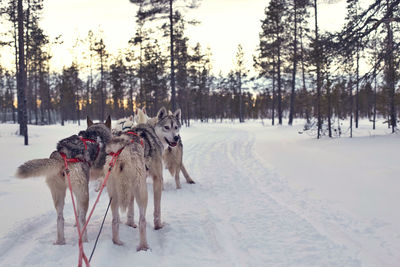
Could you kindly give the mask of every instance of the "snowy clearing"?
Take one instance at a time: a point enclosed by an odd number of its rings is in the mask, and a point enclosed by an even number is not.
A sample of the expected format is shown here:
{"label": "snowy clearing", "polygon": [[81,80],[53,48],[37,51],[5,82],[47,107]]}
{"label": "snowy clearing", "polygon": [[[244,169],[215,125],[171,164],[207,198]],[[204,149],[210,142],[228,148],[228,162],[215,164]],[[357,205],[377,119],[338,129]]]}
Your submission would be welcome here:
{"label": "snowy clearing", "polygon": [[[181,134],[184,144],[184,162],[196,185],[185,184],[181,175],[182,189],[176,191],[174,178],[164,171],[165,189],[162,196],[162,217],[165,227],[157,232],[153,228],[153,200],[151,181],[148,179],[149,199],[147,214],[147,235],[151,251],[137,253],[138,230],[121,224],[120,233],[124,246],[114,246],[111,240],[111,217],[109,213],[92,261],[91,266],[395,266],[400,263],[400,215],[398,211],[400,180],[399,148],[400,136],[388,134],[385,125],[375,131],[366,123],[356,130],[352,140],[347,137],[317,140],[306,134],[297,134],[302,127],[300,123],[294,126],[265,126],[260,122],[248,122],[244,124],[223,123],[195,124],[189,128],[183,128]],[[31,144],[27,147],[23,146],[23,139],[15,135],[18,125],[2,124],[0,128],[0,203],[1,221],[0,226],[0,266],[75,266],[78,258],[78,243],[70,197],[67,195],[64,211],[66,246],[52,246],[56,236],[56,216],[50,193],[43,178],[20,180],[14,177],[17,166],[29,159],[47,157],[54,150],[57,141],[84,128],[71,124],[64,126],[29,126]],[[104,192],[88,228],[89,243],[84,244],[86,254],[90,255],[109,197]],[[90,182],[90,208],[96,196],[96,182]]]}

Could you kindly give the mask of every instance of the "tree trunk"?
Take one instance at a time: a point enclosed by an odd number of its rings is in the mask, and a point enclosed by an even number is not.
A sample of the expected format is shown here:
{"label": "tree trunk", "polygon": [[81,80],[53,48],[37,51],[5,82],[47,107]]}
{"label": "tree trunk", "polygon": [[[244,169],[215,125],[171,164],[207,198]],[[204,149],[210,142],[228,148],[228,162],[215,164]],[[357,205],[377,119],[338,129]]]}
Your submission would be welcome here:
{"label": "tree trunk", "polygon": [[176,109],[176,101],[175,94],[176,96],[175,87],[175,78],[174,59],[174,42],[173,23],[173,8],[172,3],[173,5],[173,0],[169,1],[170,8],[170,12],[169,16],[170,22],[170,48],[171,72],[171,107],[174,112]]}
{"label": "tree trunk", "polygon": [[103,54],[103,49],[100,53],[101,69],[101,79],[100,90],[101,103],[100,108],[101,106],[100,117],[100,121],[103,121],[104,119],[105,108],[104,89],[104,72],[103,59],[104,55]]}
{"label": "tree trunk", "polygon": [[273,62],[273,66],[272,81],[272,125],[274,125],[275,115],[275,62]]}
{"label": "tree trunk", "polygon": [[28,146],[28,135],[27,120],[26,99],[25,95],[26,85],[26,74],[25,61],[24,46],[24,42],[23,9],[23,5],[22,0],[18,0],[18,49],[19,54],[18,61],[18,77],[17,81],[18,93],[18,108],[21,114],[20,129],[20,134],[24,136],[24,144]]}
{"label": "tree trunk", "polygon": [[294,0],[294,33],[293,54],[293,61],[292,80],[292,84],[290,100],[290,104],[289,119],[288,124],[292,126],[293,120],[294,107],[295,95],[295,86],[296,78],[297,58],[297,0]]}
{"label": "tree trunk", "polygon": [[315,46],[316,52],[315,50],[316,62],[317,82],[317,121],[318,119],[317,126],[317,138],[319,139],[321,134],[322,126],[322,120],[320,107],[321,97],[321,90],[320,63],[320,48],[318,32],[318,19],[317,14],[318,16],[317,9],[317,0],[314,0],[314,7],[315,15],[314,13],[315,19]]}
{"label": "tree trunk", "polygon": [[386,84],[387,84],[390,102],[390,112],[389,110],[390,118],[390,124],[392,128],[392,133],[394,133],[397,126],[396,116],[395,97],[395,79],[396,79],[395,75],[394,57],[393,32],[391,26],[391,21],[393,18],[393,11],[389,4],[389,0],[387,0],[387,17],[386,21],[387,33],[387,38],[386,61]]}
{"label": "tree trunk", "polygon": [[349,81],[350,97],[350,138],[352,138],[353,132],[353,98],[352,85],[352,81],[351,76]]}
{"label": "tree trunk", "polygon": [[[17,30],[18,32],[18,27],[17,20],[14,19],[13,25],[14,23],[14,28],[13,32],[14,38],[15,58],[16,77],[17,83],[18,83],[19,68],[18,55],[19,54],[18,49],[18,35]],[[23,135],[21,126],[22,116],[22,111],[19,107],[19,105],[18,103],[17,111],[17,118],[18,122],[20,125],[20,135]],[[20,98],[18,86],[17,84],[17,95],[18,102],[19,104],[20,102]]]}
{"label": "tree trunk", "polygon": [[79,102],[80,100],[79,95],[79,91],[78,87],[79,85],[77,83],[78,77],[76,77],[76,81],[74,82],[76,82],[75,86],[76,90],[76,106],[77,112],[76,114],[77,118],[78,126],[80,126],[80,106]]}
{"label": "tree trunk", "polygon": [[241,87],[242,87],[241,77],[241,73],[239,73],[238,76],[239,93],[239,121],[240,123],[244,122],[243,114],[242,101],[243,101],[242,96],[242,91]]}
{"label": "tree trunk", "polygon": [[34,90],[33,101],[33,105],[35,117],[35,124],[38,125],[38,110],[37,106],[38,94],[38,85],[37,74],[37,70],[35,66],[34,75]]}
{"label": "tree trunk", "polygon": [[64,91],[61,85],[60,92],[60,112],[61,122],[61,126],[64,126],[65,113],[64,102]]}
{"label": "tree trunk", "polygon": [[277,70],[278,78],[277,76],[278,82],[278,122],[281,126],[282,124],[282,102],[281,83],[281,48],[279,43],[278,50],[278,55]]}
{"label": "tree trunk", "polygon": [[359,62],[360,58],[359,45],[359,41],[357,41],[357,45],[356,64],[356,91],[355,100],[356,104],[355,109],[355,127],[358,128],[359,112]]}
{"label": "tree trunk", "polygon": [[373,109],[373,130],[375,130],[376,126],[376,110],[377,94],[377,82],[376,71],[376,67],[374,67],[374,98],[373,102],[374,100]]}
{"label": "tree trunk", "polygon": [[331,84],[329,80],[329,77],[327,77],[327,89],[328,107],[328,131],[329,137],[332,137],[332,131],[331,118],[332,114],[331,95],[330,88]]}

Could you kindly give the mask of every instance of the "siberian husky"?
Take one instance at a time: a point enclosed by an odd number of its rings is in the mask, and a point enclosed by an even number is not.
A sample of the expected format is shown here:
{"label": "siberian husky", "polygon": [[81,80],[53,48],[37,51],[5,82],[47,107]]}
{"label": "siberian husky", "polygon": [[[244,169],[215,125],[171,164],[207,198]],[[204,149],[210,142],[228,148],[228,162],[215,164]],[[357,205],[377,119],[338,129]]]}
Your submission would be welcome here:
{"label": "siberian husky", "polygon": [[160,229],[164,226],[161,221],[161,198],[163,181],[162,168],[162,159],[163,145],[162,143],[156,134],[154,127],[153,127],[148,124],[139,124],[131,129],[143,139],[144,145],[144,150],[145,164],[147,172],[147,175],[152,177],[153,181],[154,207],[154,227],[156,230]]}
{"label": "siberian husky", "polygon": [[[58,142],[56,151],[52,152],[49,158],[43,159],[36,159],[28,161],[18,167],[16,177],[21,178],[25,178],[39,176],[46,176],[46,182],[50,189],[57,214],[57,239],[54,244],[59,245],[65,244],[63,211],[66,192],[68,186],[68,182],[66,178],[66,172],[69,171],[71,180],[72,191],[76,198],[78,218],[81,229],[85,223],[89,200],[88,183],[91,170],[95,170],[101,172],[106,158],[105,146],[112,139],[111,130],[111,120],[109,115],[105,123],[94,123],[87,117],[87,129],[84,131],[80,131],[78,135],[73,135]],[[77,160],[74,162],[68,163],[68,170],[65,170],[64,162],[64,158]],[[85,230],[82,240],[87,243],[87,234]]]}
{"label": "siberian husky", "polygon": [[119,225],[120,221],[119,212],[120,207],[123,211],[127,209],[127,225],[137,228],[134,222],[134,200],[135,198],[139,208],[140,217],[139,221],[140,243],[136,250],[147,250],[148,246],[146,238],[146,220],[145,218],[148,198],[146,180],[146,170],[144,152],[144,144],[141,138],[134,132],[127,131],[116,133],[110,142],[106,145],[107,158],[104,167],[104,173],[109,172],[110,164],[113,160],[113,153],[119,153],[119,154],[111,170],[107,183],[107,190],[111,200],[112,222],[112,239],[114,244],[121,245],[123,244],[119,237]]}
{"label": "siberian husky", "polygon": [[[190,176],[187,171],[183,163],[183,146],[181,138],[179,134],[181,126],[181,110],[179,109],[172,113],[170,110],[167,115],[165,108],[162,108],[158,114],[155,118],[148,119],[145,121],[154,127],[156,131],[156,133],[160,140],[162,140],[164,146],[163,157],[163,161],[166,167],[169,171],[171,175],[175,177],[176,187],[178,189],[182,188],[181,187],[179,174],[181,170],[187,182],[187,183],[191,184],[195,183]],[[142,110],[139,109],[139,115]]]}

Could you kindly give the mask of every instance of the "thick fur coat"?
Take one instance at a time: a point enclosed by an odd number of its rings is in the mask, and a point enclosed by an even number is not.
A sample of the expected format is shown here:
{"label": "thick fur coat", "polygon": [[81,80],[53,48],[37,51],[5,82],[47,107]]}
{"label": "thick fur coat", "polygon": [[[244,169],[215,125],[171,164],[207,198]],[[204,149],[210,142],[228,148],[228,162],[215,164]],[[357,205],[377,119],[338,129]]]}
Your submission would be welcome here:
{"label": "thick fur coat", "polygon": [[119,237],[119,224],[120,220],[119,213],[119,208],[123,211],[128,210],[127,215],[127,225],[135,227],[134,218],[134,200],[135,198],[139,208],[139,221],[140,243],[136,250],[147,250],[148,246],[146,236],[146,211],[148,198],[146,180],[146,168],[145,163],[144,148],[139,137],[125,132],[118,132],[108,144],[106,148],[107,155],[106,162],[104,166],[104,172],[108,172],[110,164],[113,158],[111,154],[120,151],[120,153],[112,168],[107,183],[107,188],[109,196],[111,200],[112,222],[112,239],[115,244],[120,245],[124,244]]}
{"label": "thick fur coat", "polygon": [[[64,229],[64,220],[63,213],[66,190],[68,186],[68,182],[66,178],[66,171],[64,165],[64,160],[61,155],[61,153],[65,154],[67,158],[76,158],[82,161],[68,163],[68,168],[72,187],[72,191],[76,198],[78,218],[81,229],[86,221],[86,215],[88,208],[89,198],[88,185],[90,173],[90,169],[102,169],[105,162],[106,153],[105,146],[111,139],[111,120],[109,116],[106,123],[94,123],[88,118],[88,128],[77,135],[73,135],[58,142],[56,151],[52,152],[49,158],[45,159],[36,159],[28,161],[18,167],[17,172],[15,176],[19,178],[25,178],[39,176],[46,176],[46,182],[50,189],[57,214],[57,238],[54,244],[60,245],[65,244]],[[82,141],[80,137],[96,141],[95,143]],[[83,241],[87,241],[86,230],[83,234]]]}

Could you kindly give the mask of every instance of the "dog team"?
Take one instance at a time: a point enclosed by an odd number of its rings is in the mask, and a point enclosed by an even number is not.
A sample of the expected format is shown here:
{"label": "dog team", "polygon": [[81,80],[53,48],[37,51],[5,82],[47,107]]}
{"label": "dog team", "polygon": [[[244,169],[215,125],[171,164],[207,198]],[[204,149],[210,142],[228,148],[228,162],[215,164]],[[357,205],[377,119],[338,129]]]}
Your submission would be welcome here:
{"label": "dog team", "polygon": [[[87,129],[59,141],[55,151],[51,153],[50,158],[29,160],[17,168],[16,177],[23,178],[45,176],[47,185],[50,189],[57,214],[57,238],[54,244],[61,245],[65,244],[63,211],[66,192],[68,186],[67,175],[71,178],[71,190],[76,199],[77,207],[77,216],[80,229],[85,225],[89,201],[89,179],[99,179],[98,192],[103,183],[106,173],[108,173],[107,190],[111,202],[112,222],[112,242],[117,245],[124,245],[119,236],[119,227],[120,221],[119,210],[127,212],[127,225],[136,228],[137,226],[134,221],[134,201],[136,201],[139,211],[139,226],[140,242],[136,250],[145,250],[149,248],[146,237],[146,213],[148,198],[146,179],[149,175],[153,180],[154,210],[154,227],[157,231],[163,227],[161,219],[161,196],[163,188],[163,164],[175,179],[177,189],[181,188],[179,173],[182,171],[187,183],[194,184],[182,162],[183,152],[183,146],[179,133],[181,126],[181,109],[177,110],[173,113],[162,107],[154,118],[149,118],[144,109],[137,109],[135,115],[118,120],[112,130],[110,115],[104,123],[93,123],[88,116],[87,121]],[[88,242],[86,229],[82,234],[82,242]]]}

